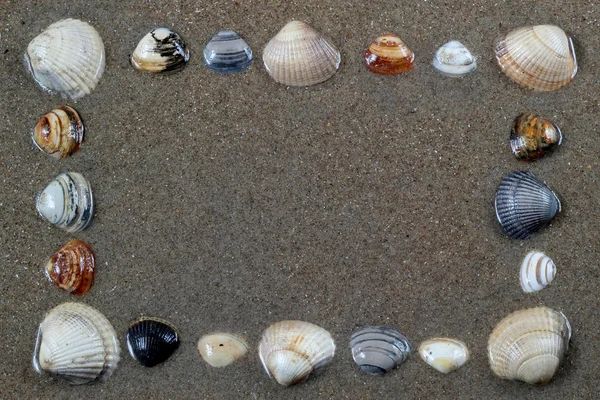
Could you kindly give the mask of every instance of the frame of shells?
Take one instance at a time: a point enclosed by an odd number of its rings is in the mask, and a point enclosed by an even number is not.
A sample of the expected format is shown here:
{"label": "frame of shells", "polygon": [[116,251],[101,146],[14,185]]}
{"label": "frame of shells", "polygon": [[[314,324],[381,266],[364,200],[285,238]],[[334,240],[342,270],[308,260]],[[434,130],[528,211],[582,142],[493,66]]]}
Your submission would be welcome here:
{"label": "frame of shells", "polygon": [[[103,381],[113,374],[121,357],[119,339],[112,325],[102,313],[90,306],[75,302],[66,302],[49,311],[39,327],[33,361],[36,371],[57,376],[74,385]],[[550,381],[565,355],[571,335],[570,325],[564,314],[545,307],[515,311],[499,322],[489,337],[488,356],[491,369],[500,378],[538,384]],[[97,31],[88,23],[75,19],[64,19],[51,25],[29,43],[26,54],[28,67],[35,81],[43,90],[76,100],[92,92],[102,76],[105,65],[104,45]],[[559,26],[540,25],[517,28],[497,42],[494,49],[499,66],[510,80],[526,88],[541,91],[553,91],[567,85],[578,71],[572,41]],[[258,346],[259,356],[266,373],[284,387],[297,384],[323,371],[333,360],[336,347],[334,340],[326,329],[305,321],[280,321],[266,328]],[[263,61],[267,72],[276,82],[291,86],[308,86],[326,81],[336,73],[341,61],[340,53],[330,40],[304,22],[292,21],[285,25],[264,48]],[[515,239],[526,239],[547,225],[562,210],[559,198],[546,184],[529,172],[513,171],[501,180],[495,202],[497,219],[506,234]],[[94,209],[91,183],[78,172],[65,172],[53,179],[37,197],[36,206],[41,217],[57,227],[73,233],[80,232],[90,224]],[[367,374],[380,375],[387,373],[409,359],[414,344],[393,326],[366,326],[353,333],[349,342],[350,352],[358,367]],[[59,287],[75,296],[84,296],[94,286],[95,258],[91,245],[79,240],[71,240],[58,250],[46,264],[46,276]],[[127,351],[143,366],[152,367],[167,360],[179,348],[180,336],[176,327],[161,318],[142,317],[132,322],[126,334]],[[131,56],[131,64],[136,70],[158,74],[179,72],[191,58],[182,36],[170,29],[158,26],[142,38]],[[59,160],[69,157],[80,149],[84,136],[84,126],[78,112],[72,107],[59,106],[42,117],[33,130],[33,141],[38,149]],[[553,123],[536,114],[526,113],[515,118],[510,131],[510,150],[519,161],[532,162],[562,143],[561,130]],[[207,44],[203,53],[204,62],[211,71],[222,74],[237,74],[251,67],[254,54],[245,40],[232,30],[220,30]],[[375,39],[363,53],[366,68],[375,74],[394,75],[408,73],[415,64],[415,55],[397,35],[388,33]],[[465,342],[452,338],[433,338],[421,342],[417,353],[427,364],[444,374],[457,370],[470,358]],[[198,352],[208,364],[217,368],[226,367],[247,353],[249,346],[244,338],[234,333],[216,332],[202,336],[198,342]],[[462,43],[453,40],[440,47],[433,57],[433,67],[446,77],[462,77],[476,70],[477,60]],[[539,291],[551,283],[556,273],[555,263],[541,251],[530,251],[521,264],[520,279],[523,292]]]}

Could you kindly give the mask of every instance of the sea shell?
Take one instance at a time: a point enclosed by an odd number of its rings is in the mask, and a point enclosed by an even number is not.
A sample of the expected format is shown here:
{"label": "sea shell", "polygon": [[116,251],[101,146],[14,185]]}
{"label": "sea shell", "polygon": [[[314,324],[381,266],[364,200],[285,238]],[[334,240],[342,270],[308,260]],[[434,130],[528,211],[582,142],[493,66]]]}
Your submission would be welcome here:
{"label": "sea shell", "polygon": [[477,66],[476,60],[465,46],[460,41],[450,41],[439,48],[434,57],[433,62],[434,68],[444,76],[453,77],[461,77],[474,71]]}
{"label": "sea shell", "polygon": [[184,67],[189,59],[189,50],[180,35],[168,28],[163,27],[154,29],[141,39],[131,57],[131,64],[136,70],[154,73],[162,73],[179,71]]}
{"label": "sea shell", "polygon": [[84,130],[84,125],[77,111],[69,106],[60,106],[45,114],[42,118],[35,126],[32,137],[35,145],[42,151],[57,159],[65,158],[78,151],[83,140]]}
{"label": "sea shell", "polygon": [[95,265],[95,258],[92,248],[85,242],[78,240],[71,240],[58,250],[49,260],[46,267],[46,274],[50,280],[57,284],[62,289],[72,294],[81,296],[86,294],[90,289],[94,281]]}
{"label": "sea shell", "polygon": [[70,232],[77,232],[86,228],[91,221],[93,213],[93,201],[92,190],[89,181],[80,174],[73,172],[59,174],[54,180],[53,179],[38,197],[36,206],[38,212],[42,217],[60,228]]}
{"label": "sea shell", "polygon": [[102,40],[95,29],[85,22],[75,19],[64,19],[53,24],[29,43],[26,55],[26,60],[36,82],[43,88],[52,92],[57,92],[70,97],[74,100],[90,93],[96,86],[103,73],[105,66],[105,52]]}
{"label": "sea shell", "polygon": [[538,307],[518,311],[511,314],[502,320],[493,331],[488,340],[488,358],[492,370],[499,378],[523,381],[532,384],[540,384],[549,382],[556,371],[566,352],[571,335],[571,327],[566,317],[561,313],[546,307]]}
{"label": "sea shell", "polygon": [[264,332],[258,348],[260,359],[266,372],[280,384],[286,386],[303,382],[312,375],[322,372],[332,361],[335,351],[335,344],[329,332],[314,324],[302,321],[280,321],[269,326]]}
{"label": "sea shell", "polygon": [[105,316],[92,307],[79,303],[63,303],[50,311],[40,325],[34,352],[33,363],[38,374],[43,372],[59,376],[74,385],[106,380],[111,376],[117,367],[120,357],[120,349],[116,334],[112,326]]}
{"label": "sea shell", "polygon": [[536,114],[526,113],[516,117],[512,125],[510,137],[510,146],[512,152],[518,160],[529,161],[533,161],[543,156],[545,152],[562,143],[562,133],[558,126]]}
{"label": "sea shell", "polygon": [[141,317],[132,323],[127,332],[126,338],[129,352],[132,357],[146,367],[152,367],[167,360],[177,349],[180,344],[180,336],[177,329],[173,325],[166,321],[158,318],[146,317]]}
{"label": "sea shell", "polygon": [[279,32],[265,47],[263,53],[263,60],[266,70],[274,80],[285,85],[298,86],[307,86],[326,81],[334,75],[339,67],[341,59],[340,53],[330,41],[306,23],[298,21],[292,21],[285,25]]}
{"label": "sea shell", "polygon": [[225,74],[237,73],[246,70],[251,66],[253,58],[253,54],[251,49],[247,43],[235,32],[231,30],[221,30],[213,37],[204,49],[204,59],[208,68],[218,73]]}
{"label": "sea shell", "polygon": [[198,349],[202,358],[210,365],[217,368],[224,367],[229,365],[246,354],[248,349],[248,345],[245,340],[238,336],[227,333],[213,333],[215,334],[206,335],[201,338],[198,343]]}
{"label": "sea shell", "polygon": [[404,335],[394,328],[382,326],[367,326],[353,333],[350,340],[350,346],[353,358],[362,371],[375,375],[382,375],[388,372],[402,363],[409,357],[412,350],[412,344]]}
{"label": "sea shell", "polygon": [[561,204],[555,193],[546,185],[535,177],[532,173],[523,171],[513,171],[503,179],[497,191],[495,205],[497,219],[507,235],[516,239],[526,239],[547,225],[561,211]]}
{"label": "sea shell", "polygon": [[465,343],[457,339],[445,338],[435,338],[424,341],[419,348],[419,354],[425,362],[440,372],[446,374],[459,368],[467,362],[469,358],[469,351]]}
{"label": "sea shell", "polygon": [[531,251],[526,256],[522,262],[520,273],[520,280],[523,291],[527,293],[541,290],[550,284],[554,279],[556,272],[556,267],[553,261],[543,253],[538,251]]}
{"label": "sea shell", "polygon": [[391,33],[379,37],[365,50],[364,57],[367,68],[373,73],[387,75],[394,75],[410,71],[414,65],[414,54],[399,37]]}
{"label": "sea shell", "polygon": [[540,25],[519,28],[511,32],[495,44],[496,57],[502,71],[514,82],[524,87],[540,91],[551,91],[556,90],[568,84],[574,77],[578,69],[572,41],[561,28],[550,25]]}

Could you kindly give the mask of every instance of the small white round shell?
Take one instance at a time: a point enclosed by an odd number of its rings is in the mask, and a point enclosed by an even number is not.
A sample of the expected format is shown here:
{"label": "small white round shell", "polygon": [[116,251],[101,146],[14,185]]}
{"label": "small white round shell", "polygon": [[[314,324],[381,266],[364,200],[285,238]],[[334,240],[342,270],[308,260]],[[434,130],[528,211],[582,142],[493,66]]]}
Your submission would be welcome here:
{"label": "small white round shell", "polygon": [[439,48],[434,57],[433,62],[434,68],[442,74],[449,77],[461,77],[474,71],[477,66],[476,60],[465,46],[460,41],[450,41]]}
{"label": "small white round shell", "polygon": [[248,349],[248,345],[245,340],[238,336],[227,333],[213,333],[215,334],[204,335],[199,341],[197,346],[200,354],[206,363],[214,367],[219,368],[224,367],[229,365],[246,354]]}
{"label": "small white round shell", "polygon": [[552,282],[556,274],[556,267],[553,261],[543,253],[538,251],[533,251],[528,253],[522,262],[520,272],[520,278],[521,286],[524,292],[529,293],[542,290]]}
{"label": "small white round shell", "polygon": [[436,338],[425,341],[419,346],[419,354],[425,362],[440,372],[446,374],[457,369],[466,363],[469,358],[469,351],[465,343],[457,339],[445,338]]}

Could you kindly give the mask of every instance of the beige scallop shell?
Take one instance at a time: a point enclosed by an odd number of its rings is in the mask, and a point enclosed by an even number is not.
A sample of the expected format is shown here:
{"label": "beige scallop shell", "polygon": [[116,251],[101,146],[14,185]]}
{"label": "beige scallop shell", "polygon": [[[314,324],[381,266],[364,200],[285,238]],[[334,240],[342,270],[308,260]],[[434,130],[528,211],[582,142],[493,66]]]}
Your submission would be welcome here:
{"label": "beige scallop shell", "polygon": [[117,337],[113,327],[103,314],[91,307],[81,303],[72,303],[68,302],[60,305],[51,310],[40,325],[34,353],[33,363],[36,371],[59,376],[74,385],[83,384],[98,381],[104,381],[110,377],[115,370],[120,358],[120,349]]}
{"label": "beige scallop shell", "polygon": [[550,25],[538,25],[536,26],[523,27],[512,31],[495,45],[496,58],[503,72],[514,82],[528,88],[540,91],[551,91],[556,90],[566,85],[573,79],[578,69],[572,41],[561,28]]}
{"label": "beige scallop shell", "polygon": [[29,43],[26,55],[26,59],[36,82],[45,89],[52,92],[57,92],[70,97],[74,100],[90,93],[95,87],[103,73],[105,65],[105,52],[103,42],[96,30],[90,25],[85,22],[75,19],[64,19],[53,24]]}
{"label": "beige scallop shell", "polygon": [[298,21],[292,21],[285,25],[281,30],[265,47],[263,53],[263,60],[265,67],[272,78],[282,84],[294,86],[304,86],[313,85],[327,80],[335,74],[340,64],[341,58],[340,53],[332,43],[306,23]]}
{"label": "beige scallop shell", "polygon": [[468,349],[465,343],[459,340],[450,338],[435,338],[424,341],[419,347],[419,355],[425,362],[440,372],[446,374],[459,368],[468,361],[470,354]]}
{"label": "beige scallop shell", "polygon": [[284,387],[303,382],[313,374],[321,373],[332,361],[335,351],[335,345],[330,333],[326,330],[309,322],[299,321],[280,321],[269,326],[263,333],[258,349],[260,359],[266,372]]}
{"label": "beige scallop shell", "polygon": [[526,256],[522,262],[520,272],[520,278],[521,286],[524,292],[529,293],[542,290],[552,282],[556,274],[556,267],[553,261],[548,256],[541,252],[537,251],[531,251]]}
{"label": "beige scallop shell", "polygon": [[215,333],[213,334],[205,335],[198,341],[198,349],[205,362],[214,367],[218,368],[228,366],[246,354],[248,349],[248,345],[245,340],[238,336],[227,333]]}
{"label": "beige scallop shell", "polygon": [[571,333],[570,325],[566,317],[561,313],[546,307],[538,307],[518,311],[511,314],[502,320],[496,327],[490,336],[488,342],[488,356],[491,369],[499,378],[523,381],[532,384],[542,384],[550,381],[567,351]]}

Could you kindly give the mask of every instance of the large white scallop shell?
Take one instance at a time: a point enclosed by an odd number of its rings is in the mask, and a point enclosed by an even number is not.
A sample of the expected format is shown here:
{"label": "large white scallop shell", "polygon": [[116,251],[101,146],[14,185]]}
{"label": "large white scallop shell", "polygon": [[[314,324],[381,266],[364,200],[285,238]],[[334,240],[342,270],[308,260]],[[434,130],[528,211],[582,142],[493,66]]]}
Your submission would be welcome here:
{"label": "large white scallop shell", "polygon": [[67,172],[59,175],[49,183],[37,198],[36,207],[38,212],[42,217],[60,228],[70,232],[78,232],[86,228],[92,220],[93,212],[93,199],[92,190],[89,181],[79,173],[71,172]]}
{"label": "large white scallop shell", "polygon": [[548,286],[554,279],[556,272],[556,267],[553,261],[548,256],[541,252],[537,251],[531,251],[526,256],[522,262],[520,272],[520,280],[523,291],[529,293],[536,291],[539,291]]}
{"label": "large white scallop shell", "polygon": [[549,25],[539,25],[518,28],[509,33],[495,45],[496,58],[503,72],[513,81],[521,86],[540,91],[551,91],[556,90],[568,84],[576,75],[578,68],[572,41],[560,27]]}
{"label": "large white scallop shell", "polygon": [[306,23],[298,21],[292,21],[285,25],[279,32],[265,47],[263,53],[263,60],[265,67],[272,78],[282,84],[294,86],[307,86],[326,81],[334,75],[339,67],[341,59],[340,53],[332,43]]}
{"label": "large white scallop shell", "polygon": [[45,89],[52,92],[57,92],[70,97],[74,100],[90,93],[96,86],[103,73],[105,66],[105,52],[103,42],[96,30],[86,22],[69,18],[54,23],[29,43],[26,55],[26,59],[36,82]]}
{"label": "large white scallop shell", "polygon": [[532,384],[540,384],[549,382],[556,371],[566,352],[571,335],[571,327],[566,317],[561,313],[546,307],[539,307],[517,311],[504,318],[496,327],[488,339],[488,356],[491,369],[499,378],[523,381]]}
{"label": "large white scallop shell", "polygon": [[59,376],[74,385],[106,380],[112,375],[116,368],[120,358],[120,349],[117,337],[113,327],[103,314],[91,307],[80,303],[63,303],[50,311],[40,325],[34,353],[33,363],[37,372],[41,373],[45,372],[50,374]]}
{"label": "large white scallop shell", "polygon": [[433,61],[433,65],[435,69],[445,76],[452,77],[460,77],[474,71],[477,66],[476,60],[465,46],[460,41],[450,41],[439,48],[434,57]]}
{"label": "large white scallop shell", "polygon": [[258,349],[260,359],[266,372],[284,387],[303,382],[313,374],[319,373],[331,363],[335,352],[335,345],[330,333],[326,330],[309,322],[288,320],[275,323],[268,327],[263,334]]}
{"label": "large white scallop shell", "polygon": [[419,347],[419,354],[426,363],[440,372],[446,374],[459,368],[468,361],[470,353],[465,343],[457,339],[445,338],[435,338],[424,341]]}

